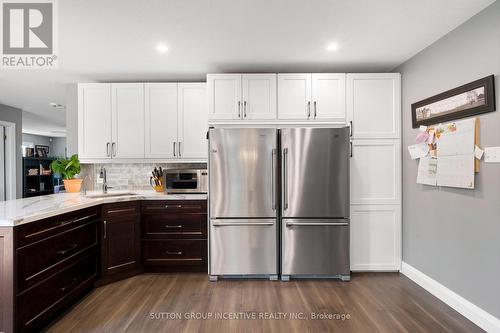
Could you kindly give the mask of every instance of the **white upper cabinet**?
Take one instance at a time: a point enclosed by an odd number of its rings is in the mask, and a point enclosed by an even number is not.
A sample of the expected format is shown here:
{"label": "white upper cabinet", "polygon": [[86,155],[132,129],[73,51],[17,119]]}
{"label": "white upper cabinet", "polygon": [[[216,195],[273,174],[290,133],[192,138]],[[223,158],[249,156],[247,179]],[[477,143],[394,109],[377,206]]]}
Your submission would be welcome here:
{"label": "white upper cabinet", "polygon": [[178,131],[177,133],[178,113],[178,104],[177,100],[178,96],[178,83],[145,83],[145,114],[146,118],[145,127],[145,158],[174,158],[177,151]]}
{"label": "white upper cabinet", "polygon": [[296,73],[292,74],[277,74],[278,82],[278,118],[281,120],[306,120],[310,119],[311,115],[311,74],[299,74]]}
{"label": "white upper cabinet", "polygon": [[111,84],[105,83],[78,84],[78,153],[80,159],[106,159],[111,158],[111,145],[112,141],[111,124],[112,120],[111,105]]}
{"label": "white upper cabinet", "polygon": [[400,138],[400,132],[401,113],[400,84],[400,74],[396,73],[371,73],[369,74],[347,74],[347,109],[349,121],[352,121],[353,133],[353,138]]}
{"label": "white upper cabinet", "polygon": [[272,120],[276,119],[276,74],[242,74],[242,96],[243,110],[242,118],[252,120]]}
{"label": "white upper cabinet", "polygon": [[144,158],[144,84],[142,83],[111,83],[112,93],[112,104],[112,145],[111,149],[113,158]]}
{"label": "white upper cabinet", "polygon": [[209,119],[214,120],[234,120],[241,119],[242,115],[241,88],[241,74],[207,74],[207,87],[208,105]]}
{"label": "white upper cabinet", "polygon": [[206,138],[208,127],[207,98],[206,83],[178,83],[178,89],[178,153],[180,158],[193,159],[206,159],[208,156],[208,142]]}
{"label": "white upper cabinet", "polygon": [[346,123],[345,94],[345,74],[317,73],[319,74],[312,74],[312,114],[310,118],[319,121],[325,121],[339,123]]}

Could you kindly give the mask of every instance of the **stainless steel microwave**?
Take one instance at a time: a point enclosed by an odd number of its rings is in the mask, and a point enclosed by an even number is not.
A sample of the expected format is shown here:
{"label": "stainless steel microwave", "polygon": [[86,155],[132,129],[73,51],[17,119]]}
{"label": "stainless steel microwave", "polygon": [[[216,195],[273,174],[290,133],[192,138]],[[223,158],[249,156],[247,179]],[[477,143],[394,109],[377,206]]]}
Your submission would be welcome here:
{"label": "stainless steel microwave", "polygon": [[165,193],[207,193],[208,185],[208,174],[207,169],[167,169],[164,175]]}

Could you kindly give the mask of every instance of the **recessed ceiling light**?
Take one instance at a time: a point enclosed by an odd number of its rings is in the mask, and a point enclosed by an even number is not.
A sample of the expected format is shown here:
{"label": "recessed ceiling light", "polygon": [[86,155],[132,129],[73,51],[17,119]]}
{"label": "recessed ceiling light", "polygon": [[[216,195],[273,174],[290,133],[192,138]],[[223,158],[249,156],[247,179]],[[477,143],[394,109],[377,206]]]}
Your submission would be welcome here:
{"label": "recessed ceiling light", "polygon": [[159,42],[161,43],[157,43],[156,47],[156,51],[161,54],[164,54],[168,52],[168,47],[165,43]]}
{"label": "recessed ceiling light", "polygon": [[52,102],[48,104],[50,105],[50,106],[55,109],[60,110],[64,110],[66,107],[63,105],[58,103]]}
{"label": "recessed ceiling light", "polygon": [[336,42],[332,42],[328,44],[327,43],[326,50],[329,52],[333,52],[339,49],[337,48],[339,47],[337,43]]}

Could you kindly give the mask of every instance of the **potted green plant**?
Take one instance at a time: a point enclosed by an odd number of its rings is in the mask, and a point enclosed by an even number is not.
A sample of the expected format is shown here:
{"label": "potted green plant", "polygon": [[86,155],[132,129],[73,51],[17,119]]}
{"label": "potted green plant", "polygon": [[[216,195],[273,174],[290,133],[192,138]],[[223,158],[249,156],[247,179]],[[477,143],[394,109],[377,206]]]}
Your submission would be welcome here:
{"label": "potted green plant", "polygon": [[67,192],[74,193],[79,192],[81,188],[82,183],[82,179],[75,179],[75,175],[79,174],[81,170],[80,163],[77,155],[75,154],[68,158],[61,158],[53,161],[50,166],[51,170],[55,173],[60,175],[63,179],[64,185]]}

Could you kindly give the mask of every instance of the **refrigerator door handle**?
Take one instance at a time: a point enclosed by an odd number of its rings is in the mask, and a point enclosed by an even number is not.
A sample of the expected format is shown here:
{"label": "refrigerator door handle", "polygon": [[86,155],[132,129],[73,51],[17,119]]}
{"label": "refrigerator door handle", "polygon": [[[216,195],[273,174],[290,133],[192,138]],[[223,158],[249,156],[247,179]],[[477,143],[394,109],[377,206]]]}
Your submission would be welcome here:
{"label": "refrigerator door handle", "polygon": [[288,193],[287,174],[287,166],[288,160],[287,162],[288,156],[288,148],[284,148],[283,153],[283,188],[284,206],[284,210],[288,210]]}
{"label": "refrigerator door handle", "polygon": [[306,222],[286,222],[286,227],[297,226],[347,226],[350,224],[347,222],[310,222],[312,223]]}
{"label": "refrigerator door handle", "polygon": [[275,190],[276,185],[275,182],[275,163],[276,153],[276,149],[272,149],[271,168],[271,187],[272,205],[272,209],[275,210],[276,210],[276,200],[275,195],[276,197]]}
{"label": "refrigerator door handle", "polygon": [[212,222],[212,226],[216,227],[229,226],[273,226],[274,224],[274,222]]}

